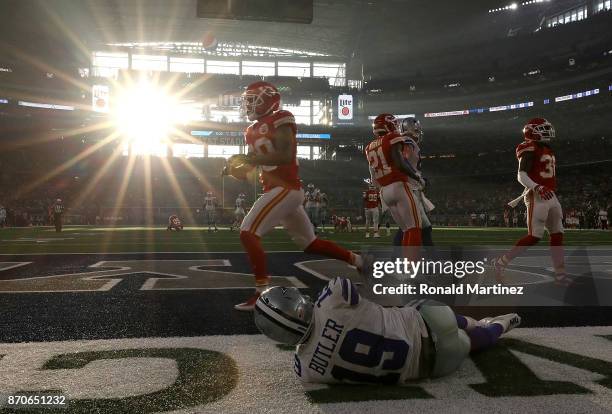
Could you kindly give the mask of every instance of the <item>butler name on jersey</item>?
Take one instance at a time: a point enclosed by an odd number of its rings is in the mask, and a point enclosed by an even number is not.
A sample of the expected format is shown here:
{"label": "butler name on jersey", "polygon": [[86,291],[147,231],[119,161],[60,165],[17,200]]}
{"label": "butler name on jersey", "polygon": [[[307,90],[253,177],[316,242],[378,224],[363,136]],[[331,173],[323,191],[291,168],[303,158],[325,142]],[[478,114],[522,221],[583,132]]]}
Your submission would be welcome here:
{"label": "butler name on jersey", "polygon": [[284,125],[290,126],[293,131],[293,161],[289,164],[273,166],[262,166],[262,170],[260,180],[264,187],[264,191],[268,191],[277,186],[293,189],[300,189],[301,186],[298,174],[298,162],[296,154],[297,150],[296,138],[297,128],[293,114],[290,111],[280,110],[262,117],[248,127],[245,134],[246,142],[251,152],[258,154],[265,154],[275,152],[275,145],[274,138],[276,134],[276,129]]}
{"label": "butler name on jersey", "polygon": [[[399,383],[419,377],[422,336],[428,337],[426,325],[416,308],[411,307],[395,308],[385,308],[361,297],[351,281],[343,278],[335,278],[328,283],[314,303],[311,322],[305,339],[297,346],[294,364],[295,371],[302,381],[316,383],[354,382],[361,383]],[[258,304],[257,309],[264,308]]]}

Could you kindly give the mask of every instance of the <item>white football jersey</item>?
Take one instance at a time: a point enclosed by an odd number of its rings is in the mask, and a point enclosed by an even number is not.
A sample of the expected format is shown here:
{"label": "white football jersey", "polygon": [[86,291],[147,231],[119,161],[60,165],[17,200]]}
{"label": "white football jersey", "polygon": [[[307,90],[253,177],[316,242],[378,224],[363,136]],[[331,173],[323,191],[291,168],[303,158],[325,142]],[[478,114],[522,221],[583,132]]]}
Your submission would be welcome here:
{"label": "white football jersey", "polygon": [[426,325],[417,310],[413,307],[385,308],[361,297],[350,280],[342,278],[334,278],[322,291],[315,303],[311,330],[306,341],[297,347],[295,357],[295,371],[302,381],[314,383],[354,382],[383,383],[401,383],[418,377],[422,337],[428,337]]}
{"label": "white football jersey", "polygon": [[312,208],[316,206],[316,202],[315,195],[314,191],[307,191],[305,194],[305,207],[308,208]]}
{"label": "white football jersey", "polygon": [[[409,137],[405,137],[405,145],[409,146],[412,150],[409,156],[405,157],[406,160],[419,175],[421,175],[421,160],[420,149],[417,143],[413,139]],[[421,189],[421,185],[418,181],[411,177],[408,177],[409,188],[418,190]]]}
{"label": "white football jersey", "polygon": [[216,197],[214,196],[206,196],[204,199],[204,205],[206,210],[214,210],[216,205]]}
{"label": "white football jersey", "polygon": [[328,199],[326,193],[321,193],[320,196],[320,207],[322,208],[326,208],[328,204]]}

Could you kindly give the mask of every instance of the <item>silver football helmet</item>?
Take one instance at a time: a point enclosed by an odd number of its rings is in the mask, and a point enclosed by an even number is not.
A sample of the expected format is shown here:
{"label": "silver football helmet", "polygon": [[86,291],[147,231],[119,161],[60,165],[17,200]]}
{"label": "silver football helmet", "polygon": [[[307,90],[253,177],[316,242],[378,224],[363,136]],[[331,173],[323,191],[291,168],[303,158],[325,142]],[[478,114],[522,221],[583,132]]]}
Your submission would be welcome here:
{"label": "silver football helmet", "polygon": [[254,322],[258,329],[265,335],[271,339],[278,342],[290,345],[296,345],[308,334],[313,315],[313,309],[314,305],[309,296],[301,294],[297,288],[273,287],[264,291],[257,300],[254,311]]}
{"label": "silver football helmet", "polygon": [[403,135],[408,136],[415,140],[418,143],[422,141],[423,137],[423,133],[422,128],[420,123],[417,119],[412,117],[410,117],[401,119],[400,124],[400,133]]}

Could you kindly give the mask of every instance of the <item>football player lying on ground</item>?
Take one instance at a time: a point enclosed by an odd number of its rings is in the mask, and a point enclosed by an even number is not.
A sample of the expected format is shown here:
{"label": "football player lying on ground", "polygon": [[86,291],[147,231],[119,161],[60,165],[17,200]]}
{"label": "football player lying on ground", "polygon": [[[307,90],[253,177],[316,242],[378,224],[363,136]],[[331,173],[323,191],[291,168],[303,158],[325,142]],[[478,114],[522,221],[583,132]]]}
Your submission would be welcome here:
{"label": "football player lying on ground", "polygon": [[245,132],[245,139],[249,149],[248,155],[231,156],[223,172],[243,180],[254,166],[261,166],[261,177],[264,193],[254,204],[242,222],[240,229],[240,240],[249,258],[255,280],[255,291],[253,296],[245,302],[234,306],[236,310],[252,311],[256,301],[262,291],[266,289],[271,279],[267,269],[266,256],[261,243],[261,238],[279,224],[284,227],[298,246],[308,253],[317,254],[344,261],[359,268],[363,265],[361,257],[329,241],[317,238],[313,227],[303,206],[304,194],[298,172],[296,126],[294,116],[288,111],[280,110],[280,93],[272,84],[265,82],[257,82],[248,86],[242,97],[242,110],[252,123]]}
{"label": "football player lying on ground", "polygon": [[520,324],[521,318],[515,313],[477,320],[469,317],[455,314],[449,307],[437,302],[425,300],[419,301],[413,306],[387,308],[361,297],[350,279],[334,278],[323,290],[314,303],[295,288],[273,287],[263,292],[257,301],[254,314],[255,324],[262,333],[277,342],[297,346],[294,361],[295,372],[303,382],[318,383],[351,382],[364,383],[402,384],[411,380],[444,376],[454,372],[471,351],[480,351],[495,345],[502,334],[506,333]]}
{"label": "football player lying on ground", "polygon": [[183,226],[181,221],[178,217],[177,215],[171,215],[170,217],[169,215],[167,230],[174,230],[178,231],[183,230]]}

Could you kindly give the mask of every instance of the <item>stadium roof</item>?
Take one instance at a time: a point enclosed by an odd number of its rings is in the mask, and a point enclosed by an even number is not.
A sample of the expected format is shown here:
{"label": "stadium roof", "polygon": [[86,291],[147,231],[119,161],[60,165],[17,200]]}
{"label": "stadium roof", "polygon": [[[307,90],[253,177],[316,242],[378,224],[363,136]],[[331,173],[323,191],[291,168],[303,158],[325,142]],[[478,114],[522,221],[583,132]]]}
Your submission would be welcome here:
{"label": "stadium roof", "polygon": [[[196,0],[4,0],[0,3],[1,51],[3,42],[24,53],[36,54],[42,57],[50,55],[53,62],[66,61],[57,55],[72,56],[85,62],[89,60],[89,52],[113,44],[134,45],[159,41],[161,51],[169,44],[185,44],[201,42],[208,32],[216,36],[221,46],[236,45],[240,47],[251,45],[275,50],[269,56],[294,56],[339,58],[349,63],[349,70],[358,70],[363,62],[368,74],[396,72],[418,65],[423,58],[430,59],[432,52],[443,56],[457,46],[473,45],[488,39],[505,37],[508,24],[500,24],[500,18],[519,20],[519,11],[495,14],[487,13],[491,8],[508,3],[503,0],[474,0],[467,2],[452,0],[314,0],[314,18],[312,24],[279,23],[197,18],[196,13]],[[546,6],[538,3],[530,8],[538,17]],[[574,0],[559,0],[553,4],[569,3]]]}
{"label": "stadium roof", "polygon": [[471,2],[467,5],[454,1],[439,1],[436,10],[432,10],[430,0],[315,0],[313,24],[277,23],[196,18],[196,0],[4,0],[0,6],[4,31],[8,34],[22,34],[24,27],[30,32],[42,31],[67,35],[91,48],[99,44],[114,43],[176,41],[191,42],[200,41],[207,32],[213,33],[222,41],[274,46],[279,48],[303,50],[335,56],[348,57],[361,50],[367,50],[371,53],[382,49],[398,51],[423,44],[426,38],[443,36],[461,23],[468,24],[467,16],[476,12],[486,16],[489,3],[481,0]]}

